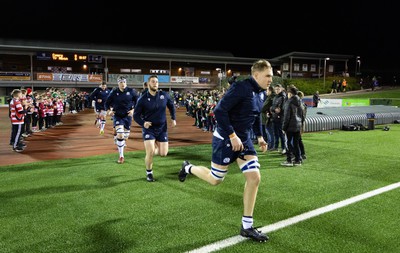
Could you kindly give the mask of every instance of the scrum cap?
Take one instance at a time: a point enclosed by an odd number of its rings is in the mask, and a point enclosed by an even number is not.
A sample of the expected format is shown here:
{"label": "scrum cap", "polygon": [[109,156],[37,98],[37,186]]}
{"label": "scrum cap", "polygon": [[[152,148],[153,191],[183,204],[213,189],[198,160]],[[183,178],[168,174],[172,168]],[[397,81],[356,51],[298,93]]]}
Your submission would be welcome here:
{"label": "scrum cap", "polygon": [[123,76],[119,76],[117,80],[118,83],[121,83],[122,82],[126,84],[127,82],[126,78]]}

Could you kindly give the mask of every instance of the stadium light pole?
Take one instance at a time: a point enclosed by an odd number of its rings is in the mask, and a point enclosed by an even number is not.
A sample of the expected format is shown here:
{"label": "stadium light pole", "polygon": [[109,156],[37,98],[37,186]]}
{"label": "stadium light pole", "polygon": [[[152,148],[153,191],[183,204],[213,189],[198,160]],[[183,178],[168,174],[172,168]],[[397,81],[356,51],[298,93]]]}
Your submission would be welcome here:
{"label": "stadium light pole", "polygon": [[221,68],[216,68],[216,69],[218,72],[219,86],[220,92],[222,89],[221,90],[222,86],[221,88],[222,85],[222,74],[221,70],[222,72]]}
{"label": "stadium light pole", "polygon": [[323,85],[324,91],[325,93],[325,88],[326,74],[326,61],[331,59],[327,57],[327,58],[324,59],[324,74],[323,79],[324,77],[323,81]]}
{"label": "stadium light pole", "polygon": [[357,77],[357,73],[360,72],[360,62],[361,64],[360,60],[360,56],[357,56],[356,59],[355,74],[355,79]]}

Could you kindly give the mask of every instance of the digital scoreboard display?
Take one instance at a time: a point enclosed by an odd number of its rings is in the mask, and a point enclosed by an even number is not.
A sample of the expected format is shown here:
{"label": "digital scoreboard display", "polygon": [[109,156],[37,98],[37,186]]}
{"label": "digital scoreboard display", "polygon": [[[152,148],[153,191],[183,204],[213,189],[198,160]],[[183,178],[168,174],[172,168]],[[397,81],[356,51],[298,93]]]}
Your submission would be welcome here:
{"label": "digital scoreboard display", "polygon": [[66,61],[87,61],[87,55],[73,54],[56,53],[52,53],[51,55],[51,59],[53,60]]}
{"label": "digital scoreboard display", "polygon": [[39,60],[43,60],[64,61],[80,61],[92,63],[102,63],[103,57],[100,55],[94,55],[90,54],[88,55],[84,54],[72,53],[46,52],[38,52],[36,56],[38,61]]}

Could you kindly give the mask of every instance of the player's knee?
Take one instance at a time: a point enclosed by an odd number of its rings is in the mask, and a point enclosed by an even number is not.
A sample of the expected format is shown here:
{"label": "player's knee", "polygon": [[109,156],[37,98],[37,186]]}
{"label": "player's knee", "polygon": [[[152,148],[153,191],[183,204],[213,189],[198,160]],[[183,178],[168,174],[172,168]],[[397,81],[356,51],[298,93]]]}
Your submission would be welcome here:
{"label": "player's knee", "polygon": [[247,173],[246,176],[246,183],[250,185],[254,185],[258,186],[260,184],[261,178],[260,173],[254,171],[250,173]]}
{"label": "player's knee", "polygon": [[246,182],[254,184],[259,184],[259,183],[261,179],[259,171],[260,165],[257,159],[253,159],[246,161],[244,164],[240,165],[240,170],[241,168],[242,173],[246,173]]}
{"label": "player's knee", "polygon": [[122,148],[123,146],[124,148],[126,141],[125,143],[125,139],[121,138],[117,138],[116,142],[117,146]]}
{"label": "player's knee", "polygon": [[125,139],[128,139],[130,135],[130,131],[124,131],[123,135]]}
{"label": "player's knee", "polygon": [[213,185],[217,185],[221,183],[224,179],[227,173],[227,170],[211,167],[210,174],[211,172],[211,177],[210,184]]}
{"label": "player's knee", "polygon": [[156,151],[155,149],[155,153],[154,151],[155,155],[157,155],[157,153],[162,157],[163,157],[167,156],[168,152],[169,151],[163,151],[165,150],[159,151],[161,150]]}
{"label": "player's knee", "polygon": [[240,170],[241,168],[242,173],[255,172],[259,172],[260,164],[259,164],[257,159],[251,159],[240,165]]}
{"label": "player's knee", "polygon": [[124,130],[123,126],[116,126],[115,131],[116,129],[117,138],[119,139],[123,139],[124,137]]}
{"label": "player's knee", "polygon": [[221,184],[223,180],[218,180],[213,177],[212,177],[210,181],[208,182],[213,186],[215,186],[220,184],[220,182]]}

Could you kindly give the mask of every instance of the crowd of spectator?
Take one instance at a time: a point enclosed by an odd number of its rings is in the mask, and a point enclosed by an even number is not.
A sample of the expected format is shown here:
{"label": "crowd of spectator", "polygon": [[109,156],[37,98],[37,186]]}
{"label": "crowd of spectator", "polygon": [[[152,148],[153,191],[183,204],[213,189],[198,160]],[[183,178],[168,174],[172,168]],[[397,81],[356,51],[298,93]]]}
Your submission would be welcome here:
{"label": "crowd of spectator", "polygon": [[[92,108],[92,103],[88,92],[72,89],[68,94],[64,89],[48,88],[43,91],[37,91],[33,92],[30,88],[25,89],[22,86],[21,91],[23,95],[21,99],[25,111],[25,115],[22,138],[26,138],[37,132],[41,132],[62,124],[62,116],[66,113],[70,113],[75,114],[87,108]],[[284,130],[285,108],[289,108],[287,92],[282,85],[278,84],[268,88],[259,99],[259,104],[262,108],[261,116],[263,128],[263,136],[268,144],[268,151],[278,151],[283,155],[287,155],[287,161],[281,164],[285,166],[294,165],[300,165],[306,157],[304,147],[301,138],[302,128],[299,128],[299,135],[295,134],[297,144],[293,147],[293,140],[288,140],[286,131]],[[180,92],[171,90],[170,95],[174,100],[175,108],[185,107],[186,115],[193,118],[193,126],[204,132],[213,132],[217,124],[213,110],[224,93],[218,90],[201,90]],[[301,92],[291,86],[292,101],[301,101]],[[304,124],[305,112],[300,114],[301,124]],[[294,161],[294,149],[296,149],[296,161]],[[304,111],[305,105],[301,104],[301,110]],[[257,138],[252,136],[254,142],[257,142]],[[13,143],[10,138],[10,145]]]}
{"label": "crowd of spectator", "polygon": [[[18,131],[12,130],[9,144],[13,146],[13,151],[22,152],[26,146],[25,139],[38,132],[43,132],[50,128],[53,128],[64,123],[62,121],[63,116],[66,112],[66,108],[69,108],[69,113],[76,113],[82,110],[86,107],[91,107],[87,99],[86,92],[79,92],[72,88],[72,92],[68,93],[63,89],[53,88],[47,88],[43,90],[34,91],[30,88],[21,87],[20,89],[14,89],[12,94],[20,94],[19,96],[13,97],[7,100],[9,107],[9,116],[13,124],[11,125],[19,124]],[[14,145],[17,141],[19,144],[17,149]],[[21,108],[16,108],[14,104],[18,104]]]}

